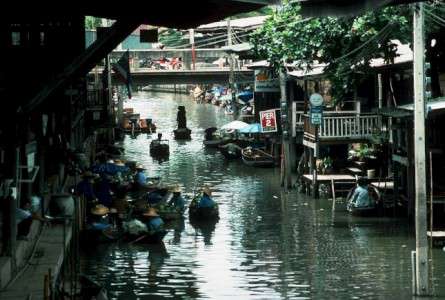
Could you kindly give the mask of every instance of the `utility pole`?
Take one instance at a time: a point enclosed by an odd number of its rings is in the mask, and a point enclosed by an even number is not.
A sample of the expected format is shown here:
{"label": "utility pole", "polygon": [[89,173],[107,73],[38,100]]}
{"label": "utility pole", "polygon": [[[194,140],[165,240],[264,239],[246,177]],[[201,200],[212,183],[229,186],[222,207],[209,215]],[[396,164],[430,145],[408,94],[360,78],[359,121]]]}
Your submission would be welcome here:
{"label": "utility pole", "polygon": [[192,64],[192,70],[195,70],[195,62],[196,58],[195,49],[194,30],[195,29],[189,29],[189,41],[191,45]]}
{"label": "utility pole", "polygon": [[413,66],[414,72],[414,152],[415,174],[415,220],[416,244],[415,267],[415,294],[422,296],[430,295],[429,281],[427,227],[427,210],[426,203],[427,199],[426,188],[426,170],[425,127],[425,86],[424,53],[425,46],[424,43],[424,20],[423,3],[414,4],[413,29],[414,59]]}
{"label": "utility pole", "polygon": [[291,146],[290,148],[291,138],[292,134],[290,128],[289,106],[289,102],[287,98],[287,77],[286,73],[281,69],[279,74],[280,86],[281,99],[280,103],[281,113],[282,135],[282,143],[284,158],[284,163],[282,163],[282,167],[284,167],[284,171],[281,172],[282,176],[281,181],[286,191],[292,187],[291,162]]}
{"label": "utility pole", "polygon": [[[232,92],[231,94],[232,98],[232,103],[235,116],[237,112],[236,101],[236,96],[234,80],[234,59],[233,54],[230,50],[229,59],[230,70],[229,77],[229,85]],[[228,46],[233,46],[230,18],[227,21],[227,36]]]}

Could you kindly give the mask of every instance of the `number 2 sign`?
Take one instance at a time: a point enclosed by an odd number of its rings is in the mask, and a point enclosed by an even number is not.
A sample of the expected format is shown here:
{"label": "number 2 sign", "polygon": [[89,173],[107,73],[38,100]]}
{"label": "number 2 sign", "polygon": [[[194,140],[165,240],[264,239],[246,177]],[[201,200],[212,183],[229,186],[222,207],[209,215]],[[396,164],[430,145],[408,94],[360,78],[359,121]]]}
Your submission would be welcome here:
{"label": "number 2 sign", "polygon": [[260,118],[261,122],[262,132],[276,132],[277,130],[276,113],[276,109],[271,109],[273,110],[261,111],[260,112]]}

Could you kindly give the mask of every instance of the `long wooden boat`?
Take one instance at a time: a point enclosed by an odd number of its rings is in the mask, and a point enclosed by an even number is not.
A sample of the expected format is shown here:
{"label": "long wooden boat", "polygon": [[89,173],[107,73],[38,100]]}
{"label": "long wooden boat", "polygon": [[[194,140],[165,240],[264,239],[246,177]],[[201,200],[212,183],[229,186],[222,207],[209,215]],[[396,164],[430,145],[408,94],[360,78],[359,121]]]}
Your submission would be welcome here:
{"label": "long wooden boat", "polygon": [[249,147],[241,149],[241,152],[243,163],[249,166],[260,167],[273,167],[275,164],[275,158],[271,155],[259,149],[256,149]]}
{"label": "long wooden boat", "polygon": [[177,140],[190,140],[191,138],[191,130],[187,128],[179,128],[181,129],[176,129],[172,132],[174,132],[174,138]]}

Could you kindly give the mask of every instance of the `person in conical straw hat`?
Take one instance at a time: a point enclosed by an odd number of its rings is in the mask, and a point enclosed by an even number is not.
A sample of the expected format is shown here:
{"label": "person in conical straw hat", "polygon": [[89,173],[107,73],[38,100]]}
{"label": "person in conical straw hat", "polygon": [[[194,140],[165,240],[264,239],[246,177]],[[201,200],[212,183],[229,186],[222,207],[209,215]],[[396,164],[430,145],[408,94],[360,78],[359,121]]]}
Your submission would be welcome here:
{"label": "person in conical straw hat", "polygon": [[109,213],[109,209],[105,206],[101,204],[98,204],[92,208],[90,212],[91,214],[89,217],[89,226],[88,224],[89,229],[94,230],[102,231],[108,233],[110,233],[111,227],[107,215]]}
{"label": "person in conical straw hat", "polygon": [[144,172],[145,168],[143,165],[139,164],[136,167],[136,173],[134,177],[134,181],[138,188],[139,187],[146,187],[147,181],[147,177]]}
{"label": "person in conical straw hat", "polygon": [[175,207],[178,211],[183,212],[185,209],[185,201],[183,197],[181,195],[181,187],[177,184],[173,186],[171,190],[173,194],[173,197],[169,200],[168,204],[169,204]]}
{"label": "person in conical straw hat", "polygon": [[156,211],[153,207],[151,207],[142,215],[148,219],[149,220],[145,222],[147,227],[148,231],[152,233],[158,232],[163,230],[164,223]]}
{"label": "person in conical straw hat", "polygon": [[204,185],[206,186],[203,186],[202,191],[203,194],[198,204],[198,208],[213,208],[215,205],[216,204],[214,200],[211,198],[212,192],[209,186],[208,185]]}
{"label": "person in conical straw hat", "polygon": [[206,185],[204,185],[202,189],[202,192],[210,197],[212,194],[212,190],[211,192],[210,186]]}
{"label": "person in conical straw hat", "polygon": [[155,208],[151,207],[149,207],[147,211],[143,213],[143,216],[148,217],[159,217],[159,215],[156,210]]}
{"label": "person in conical straw hat", "polygon": [[95,206],[91,209],[91,214],[98,216],[103,216],[109,213],[109,209],[105,206],[101,204],[99,204]]}

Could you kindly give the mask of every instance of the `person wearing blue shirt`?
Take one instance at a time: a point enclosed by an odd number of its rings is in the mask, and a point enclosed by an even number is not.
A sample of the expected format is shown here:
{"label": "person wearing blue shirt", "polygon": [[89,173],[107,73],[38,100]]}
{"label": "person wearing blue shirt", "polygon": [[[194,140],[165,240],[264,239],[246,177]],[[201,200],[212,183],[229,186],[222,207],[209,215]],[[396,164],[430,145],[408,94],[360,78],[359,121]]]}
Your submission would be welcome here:
{"label": "person wearing blue shirt", "polygon": [[359,178],[357,181],[357,186],[349,200],[348,207],[350,208],[352,207],[357,208],[372,207],[376,206],[373,200],[370,196],[368,190],[368,186],[366,182],[363,178]]}
{"label": "person wearing blue shirt", "polygon": [[142,215],[148,219],[145,223],[149,232],[152,233],[158,232],[163,230],[164,223],[154,208],[150,207],[147,212]]}
{"label": "person wearing blue shirt", "polygon": [[208,186],[205,186],[202,190],[203,194],[198,204],[198,208],[210,208],[214,207],[215,203],[215,202],[211,197],[212,192]]}
{"label": "person wearing blue shirt", "polygon": [[99,203],[102,204],[107,207],[111,207],[112,202],[112,198],[111,185],[107,175],[103,174],[101,174],[101,180],[97,183],[96,190],[96,195]]}
{"label": "person wearing blue shirt", "polygon": [[168,204],[172,205],[173,206],[178,210],[180,211],[184,211],[185,207],[185,201],[183,197],[181,195],[181,190],[178,184],[173,188],[172,193],[173,191],[173,197],[169,200]]}
{"label": "person wearing blue shirt", "polygon": [[89,217],[89,228],[96,231],[107,231],[111,229],[111,226],[108,221],[107,214],[109,213],[109,209],[103,205],[102,204],[98,204],[91,209],[91,214]]}
{"label": "person wearing blue shirt", "polygon": [[136,168],[137,172],[135,176],[135,182],[138,186],[142,187],[146,185],[147,183],[147,178],[144,172],[145,168],[141,165],[138,165]]}

